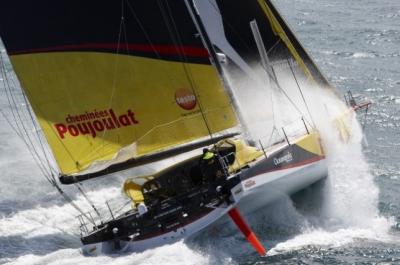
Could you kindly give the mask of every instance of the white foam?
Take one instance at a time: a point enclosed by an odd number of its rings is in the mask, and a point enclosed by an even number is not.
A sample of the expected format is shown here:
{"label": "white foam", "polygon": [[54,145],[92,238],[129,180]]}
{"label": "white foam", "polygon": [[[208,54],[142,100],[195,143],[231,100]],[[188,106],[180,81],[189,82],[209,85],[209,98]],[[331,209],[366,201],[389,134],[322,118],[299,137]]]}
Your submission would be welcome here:
{"label": "white foam", "polygon": [[369,239],[381,241],[389,241],[390,237],[386,235],[381,234],[380,231],[375,231],[372,229],[350,228],[352,229],[339,229],[333,232],[328,231],[321,229],[314,229],[310,231],[304,233],[284,242],[278,244],[268,252],[268,255],[274,255],[279,254],[283,252],[287,252],[304,248],[308,246],[336,247],[340,247],[354,242],[356,240],[365,239]]}
{"label": "white foam", "polygon": [[[150,250],[140,253],[125,255],[90,257],[83,256],[79,250],[71,249],[60,250],[45,256],[33,255],[28,255],[22,256],[9,263],[11,265],[21,264],[38,265],[63,265],[78,264],[95,265],[99,264],[108,265],[143,264],[144,265],[167,264],[183,264],[187,265],[210,264],[210,258],[202,253],[191,249],[187,245],[182,242],[177,242],[177,243]],[[230,261],[219,263],[220,264],[227,264]]]}
{"label": "white foam", "polygon": [[353,54],[352,57],[355,58],[372,58],[376,57],[376,55],[372,53],[361,52],[357,52]]}
{"label": "white foam", "polygon": [[[358,238],[364,238],[384,241],[389,239],[388,232],[391,226],[391,221],[379,215],[378,205],[379,191],[362,151],[362,139],[363,135],[360,126],[355,117],[350,115],[347,121],[352,133],[348,143],[343,143],[339,136],[338,131],[333,124],[333,119],[346,111],[347,107],[332,90],[311,85],[304,79],[299,78],[299,84],[306,99],[312,118],[321,134],[328,161],[329,176],[323,188],[323,197],[321,210],[318,214],[318,219],[317,225],[307,222],[307,213],[304,213],[304,233],[276,246],[275,251],[291,250],[308,245],[324,245],[337,246],[347,244]],[[275,68],[281,86],[291,95],[296,107],[300,109],[306,119],[310,119],[306,106],[302,100],[300,94],[291,74],[283,68]],[[298,117],[297,110],[290,106],[288,100],[281,97],[280,105],[286,105],[281,110],[288,120]],[[372,56],[368,54],[358,53],[353,55],[361,58]],[[286,211],[296,211],[290,207],[287,207]]]}
{"label": "white foam", "polygon": [[[24,238],[30,238],[47,235],[64,234],[74,236],[78,242],[79,236],[79,223],[77,217],[80,213],[70,204],[65,202],[60,198],[54,201],[54,205],[41,206],[39,205],[32,209],[21,210],[4,218],[0,219],[0,234],[3,236],[20,236]],[[120,208],[124,205],[129,206],[119,187],[109,187],[87,192],[87,196],[94,202],[96,207],[100,212],[103,218],[112,218],[105,203],[107,201],[113,206],[114,214],[120,214],[121,212],[116,213],[115,210]],[[85,212],[92,212],[92,215],[97,221],[98,219],[90,205],[82,195],[78,195],[73,201]]]}

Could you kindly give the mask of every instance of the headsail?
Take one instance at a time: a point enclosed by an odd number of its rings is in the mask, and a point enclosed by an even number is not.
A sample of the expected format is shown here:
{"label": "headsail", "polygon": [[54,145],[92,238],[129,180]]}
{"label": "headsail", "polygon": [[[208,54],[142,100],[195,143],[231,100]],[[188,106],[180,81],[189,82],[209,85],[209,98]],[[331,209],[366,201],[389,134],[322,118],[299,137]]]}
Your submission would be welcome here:
{"label": "headsail", "polygon": [[126,161],[172,150],[178,146],[209,139],[210,134],[223,133],[237,125],[236,116],[216,70],[210,63],[209,55],[199,37],[183,1],[92,1],[64,0],[60,1],[40,0],[36,2],[18,0],[4,2],[0,11],[0,35],[5,45],[16,73],[26,93],[55,157],[62,174],[67,175],[92,173]]}
{"label": "headsail", "polygon": [[258,56],[258,51],[249,24],[252,20],[256,21],[260,29],[261,34],[264,41],[264,45],[273,60],[285,59],[289,57],[293,58],[308,78],[316,80],[319,84],[328,85],[328,82],[297,39],[288,25],[281,16],[273,4],[271,0],[251,0],[247,1],[235,0],[228,1],[218,0],[193,0],[201,17],[210,38],[216,47],[230,58],[241,70],[249,75],[252,75],[251,63],[257,60]]}

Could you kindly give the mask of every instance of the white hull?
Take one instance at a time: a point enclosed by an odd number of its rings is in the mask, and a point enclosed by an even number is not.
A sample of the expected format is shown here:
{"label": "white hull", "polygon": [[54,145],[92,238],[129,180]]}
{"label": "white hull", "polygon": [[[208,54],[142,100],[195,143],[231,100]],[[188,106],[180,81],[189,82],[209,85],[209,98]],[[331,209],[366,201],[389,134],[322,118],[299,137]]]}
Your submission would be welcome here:
{"label": "white hull", "polygon": [[[249,213],[258,209],[276,200],[292,194],[305,188],[327,176],[327,163],[326,158],[312,163],[297,167],[276,171],[255,176],[245,181],[244,182],[245,191],[243,196],[238,205],[242,213]],[[247,189],[246,187],[246,183],[250,183],[254,181],[255,184]]]}
{"label": "white hull", "polygon": [[[242,196],[237,204],[242,213],[249,213],[258,209],[284,196],[289,195],[306,187],[327,176],[327,170],[326,159],[322,159],[317,161],[303,165],[261,174],[247,179],[240,185],[234,188],[242,190]],[[189,237],[220,219],[235,205],[225,208],[216,208],[204,216],[189,224],[174,231],[143,240],[137,241],[120,241],[121,250],[116,250],[113,242],[107,242],[85,245],[83,248],[84,252],[90,255],[109,254],[119,252],[137,252],[167,244],[170,244]]]}

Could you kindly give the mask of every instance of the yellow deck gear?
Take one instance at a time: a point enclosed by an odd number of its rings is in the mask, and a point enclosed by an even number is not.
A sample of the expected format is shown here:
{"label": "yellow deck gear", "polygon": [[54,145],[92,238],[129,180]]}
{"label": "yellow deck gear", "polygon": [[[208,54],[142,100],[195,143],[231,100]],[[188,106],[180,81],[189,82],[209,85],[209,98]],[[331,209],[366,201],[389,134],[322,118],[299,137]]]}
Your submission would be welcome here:
{"label": "yellow deck gear", "polygon": [[136,208],[136,206],[140,203],[144,202],[144,197],[141,188],[141,186],[129,179],[124,182],[123,189],[125,193],[132,201],[132,208]]}
{"label": "yellow deck gear", "polygon": [[254,147],[247,145],[243,140],[237,139],[226,139],[217,143],[217,148],[221,148],[225,146],[235,146],[235,155],[234,153],[235,158],[234,162],[230,165],[229,166],[229,173],[232,173],[237,171],[251,162],[256,160],[258,158],[263,155],[263,152]]}

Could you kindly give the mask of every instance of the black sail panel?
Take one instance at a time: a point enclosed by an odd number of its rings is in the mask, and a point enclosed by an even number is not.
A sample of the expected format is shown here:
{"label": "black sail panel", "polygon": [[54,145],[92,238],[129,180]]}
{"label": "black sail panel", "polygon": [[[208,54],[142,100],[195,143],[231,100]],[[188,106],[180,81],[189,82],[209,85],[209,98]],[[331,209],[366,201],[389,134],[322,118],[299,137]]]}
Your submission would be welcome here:
{"label": "black sail panel", "polygon": [[[241,59],[248,64],[259,61],[259,54],[250,25],[250,21],[255,20],[258,26],[267,52],[273,62],[290,58],[294,59],[306,75],[311,75],[314,80],[319,84],[325,86],[329,86],[328,82],[294,34],[286,22],[270,0],[232,0],[228,1],[224,0],[206,0],[208,1],[195,0],[199,10],[200,14],[203,18],[203,23],[207,26],[209,20],[215,20],[209,24],[208,30],[215,45],[230,58],[229,50],[233,49]],[[214,27],[220,23],[223,25],[223,36],[213,36]]]}
{"label": "black sail panel", "polygon": [[[36,1],[16,0],[2,3],[0,31],[9,55],[32,53],[63,51],[84,51],[117,53],[175,60],[180,60],[184,54],[190,59],[208,64],[208,54],[202,44],[200,39],[195,36],[196,30],[183,4],[178,1],[157,1],[153,0],[145,1],[96,1],[92,0],[82,1],[77,0],[61,1],[40,0]],[[179,25],[179,40],[174,40],[171,36],[173,29],[172,20]],[[165,19],[169,20],[170,25],[165,23]],[[178,47],[178,41],[183,47]],[[121,22],[121,15],[125,17]]]}

